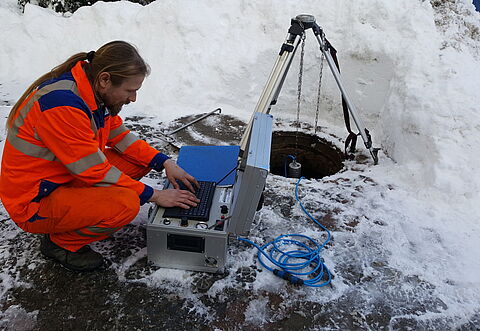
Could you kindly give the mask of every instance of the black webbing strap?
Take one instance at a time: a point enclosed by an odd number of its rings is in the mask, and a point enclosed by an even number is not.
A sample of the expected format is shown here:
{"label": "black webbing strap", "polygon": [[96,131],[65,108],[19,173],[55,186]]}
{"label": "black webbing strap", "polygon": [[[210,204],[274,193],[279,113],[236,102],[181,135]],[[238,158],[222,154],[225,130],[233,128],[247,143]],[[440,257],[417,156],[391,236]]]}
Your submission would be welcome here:
{"label": "black webbing strap", "polygon": [[[354,157],[353,153],[355,152],[356,148],[357,137],[359,134],[354,133],[351,129],[350,123],[348,106],[342,94],[342,105],[345,123],[347,130],[349,134],[346,139],[345,144],[345,157],[348,159],[353,159]],[[338,60],[336,55],[337,51],[329,42],[329,41],[325,39],[325,43],[327,47],[327,50],[329,50],[332,57],[339,72],[340,70]]]}

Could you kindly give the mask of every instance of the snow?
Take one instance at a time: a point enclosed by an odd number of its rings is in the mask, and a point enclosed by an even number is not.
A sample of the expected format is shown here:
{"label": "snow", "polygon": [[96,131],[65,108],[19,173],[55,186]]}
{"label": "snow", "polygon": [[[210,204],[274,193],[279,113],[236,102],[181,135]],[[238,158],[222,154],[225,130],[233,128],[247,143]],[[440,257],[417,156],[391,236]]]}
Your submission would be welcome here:
{"label": "snow", "polygon": [[[339,195],[356,194],[352,186],[338,184],[341,178],[354,182],[361,180],[359,173],[372,179],[375,185],[361,183],[361,198],[345,206],[328,198],[305,194],[305,199],[313,204],[323,204],[340,209],[338,218],[348,219],[363,218],[354,235],[344,232],[335,234],[334,249],[326,250],[324,257],[328,266],[333,270],[345,263],[339,257],[364,260],[364,274],[378,275],[375,265],[388,261],[388,267],[404,273],[397,281],[414,276],[435,286],[435,293],[447,307],[442,309],[442,316],[459,318],[465,322],[479,311],[480,293],[480,239],[479,199],[480,183],[477,166],[480,162],[480,92],[480,16],[469,1],[448,2],[438,8],[431,7],[433,2],[413,0],[398,1],[360,0],[353,2],[326,0],[319,6],[318,1],[200,1],[174,0],[157,1],[147,6],[127,2],[103,3],[81,8],[72,15],[62,15],[28,4],[23,14],[16,8],[16,0],[3,0],[0,5],[2,27],[0,57],[0,108],[2,123],[13,104],[33,80],[76,52],[94,50],[110,40],[121,39],[134,43],[153,70],[139,92],[138,102],[122,110],[123,116],[149,116],[165,123],[182,116],[206,112],[221,106],[223,113],[233,115],[245,121],[250,117],[286,34],[291,17],[301,13],[313,14],[338,53],[343,79],[363,120],[372,133],[374,145],[382,148],[379,165],[358,165],[346,161],[346,171],[317,181],[303,181],[303,190],[327,191]],[[317,93],[320,54],[313,34],[308,34],[306,44],[301,121],[313,123]],[[339,137],[344,135],[338,90],[325,62],[322,84],[320,124]],[[298,57],[294,62],[276,107],[271,111],[274,117],[286,122],[295,118],[298,65]],[[260,243],[290,230],[282,225],[277,210],[265,209],[259,215],[262,230],[254,231],[252,240]],[[319,302],[333,300],[350,291],[355,286],[337,276],[335,291],[300,289],[299,293]],[[191,281],[190,273],[160,269],[145,278],[150,287],[170,281],[173,287]],[[249,303],[245,316],[247,323],[259,324],[272,316],[263,298]],[[257,291],[281,291],[286,285],[267,272],[261,272],[250,286]],[[294,182],[271,176],[268,182],[285,195],[293,195]],[[254,251],[244,250],[232,258],[231,269],[250,265]],[[128,267],[145,255],[145,251],[138,251],[117,268],[118,277],[123,280]],[[227,278],[215,282],[209,293],[220,293],[224,287],[233,286],[235,278]],[[14,286],[16,280],[5,273],[1,275],[1,295]],[[37,315],[11,305],[3,316]],[[312,226],[300,224],[292,226],[298,231],[311,232]],[[135,222],[140,225],[146,218],[144,210]],[[2,245],[0,252],[3,260],[9,257]],[[204,141],[222,144],[218,140],[206,137]],[[3,237],[15,236],[17,229]],[[2,130],[0,136],[3,142],[6,133]],[[192,135],[201,135],[190,128]],[[184,288],[185,297],[192,297]]]}

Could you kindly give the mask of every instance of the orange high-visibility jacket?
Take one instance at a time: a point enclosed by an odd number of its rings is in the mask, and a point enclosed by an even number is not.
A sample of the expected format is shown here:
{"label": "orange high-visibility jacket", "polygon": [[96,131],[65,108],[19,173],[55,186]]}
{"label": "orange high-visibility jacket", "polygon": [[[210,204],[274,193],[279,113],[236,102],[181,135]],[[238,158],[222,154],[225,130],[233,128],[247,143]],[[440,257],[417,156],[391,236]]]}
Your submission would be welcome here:
{"label": "orange high-visibility jacket", "polygon": [[129,177],[110,164],[103,153],[106,146],[114,148],[131,162],[161,171],[163,163],[168,157],[138,138],[125,127],[120,116],[111,116],[103,105],[97,105],[92,87],[82,67],[86,63],[80,60],[71,71],[58,78],[45,82],[29,95],[18,110],[12,126],[9,128],[3,154],[0,181],[0,197],[4,206],[13,220],[17,223],[36,221],[40,199],[48,195],[60,185],[78,179],[90,186],[108,186],[112,185],[130,188],[138,194],[142,205],[154,195],[151,187]]}

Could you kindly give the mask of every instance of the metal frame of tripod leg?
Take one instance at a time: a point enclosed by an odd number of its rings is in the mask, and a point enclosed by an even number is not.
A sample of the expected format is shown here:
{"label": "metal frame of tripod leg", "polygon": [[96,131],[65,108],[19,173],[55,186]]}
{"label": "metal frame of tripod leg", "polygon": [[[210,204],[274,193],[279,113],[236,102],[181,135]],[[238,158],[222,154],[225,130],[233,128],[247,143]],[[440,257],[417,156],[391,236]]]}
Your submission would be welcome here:
{"label": "metal frame of tripod leg", "polygon": [[[286,39],[281,48],[279,54],[265,86],[261,94],[254,111],[254,114],[258,112],[269,114],[272,105],[275,105],[280,92],[293,59],[295,53],[305,29],[302,22],[292,19],[291,24]],[[248,144],[248,138],[250,134],[253,119],[253,115],[250,120],[240,143],[241,154],[245,151]]]}
{"label": "metal frame of tripod leg", "polygon": [[344,86],[341,77],[340,73],[329,51],[330,46],[328,42],[325,38],[322,29],[314,22],[312,29],[320,46],[320,50],[324,55],[326,59],[330,69],[341,92],[343,98],[347,104],[349,112],[352,117],[357,128],[364,142],[365,146],[369,151],[376,165],[378,162],[378,149],[372,147],[372,141],[368,131],[360,117],[358,116],[355,105],[352,102],[347,90]]}
{"label": "metal frame of tripod leg", "polygon": [[[346,103],[350,114],[364,142],[365,146],[370,152],[375,164],[378,164],[378,149],[372,147],[372,142],[368,131],[358,115],[355,107],[342,81],[341,75],[337,68],[331,55],[328,51],[330,46],[324,35],[323,31],[316,22],[314,16],[310,15],[299,15],[293,18],[285,41],[282,45],[280,52],[258,102],[254,112],[269,113],[272,105],[275,105],[289,69],[296,51],[303,35],[307,29],[312,29],[320,46],[320,50],[324,55],[331,71]],[[252,120],[250,121],[240,143],[241,151],[245,151],[248,141]]]}

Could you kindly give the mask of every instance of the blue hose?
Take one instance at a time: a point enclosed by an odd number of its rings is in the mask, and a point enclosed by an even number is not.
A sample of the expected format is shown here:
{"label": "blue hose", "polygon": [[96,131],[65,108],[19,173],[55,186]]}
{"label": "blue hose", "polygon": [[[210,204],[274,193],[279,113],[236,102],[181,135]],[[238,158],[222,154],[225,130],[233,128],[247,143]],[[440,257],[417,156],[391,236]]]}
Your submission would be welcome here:
{"label": "blue hose", "polygon": [[[330,231],[315,219],[305,208],[299,198],[298,193],[298,188],[301,181],[305,177],[301,177],[296,183],[295,196],[305,214],[325,231],[327,232],[327,238],[320,246],[315,240],[308,236],[300,234],[288,234],[279,236],[269,243],[260,246],[248,239],[239,237],[238,239],[248,243],[257,248],[258,252],[258,259],[262,266],[276,275],[294,284],[312,287],[322,287],[331,283],[331,274],[320,255],[321,250],[330,241],[331,237]],[[278,268],[273,268],[267,265],[265,259]],[[283,250],[281,246],[289,246],[289,249]],[[326,275],[326,281],[322,278]]]}

